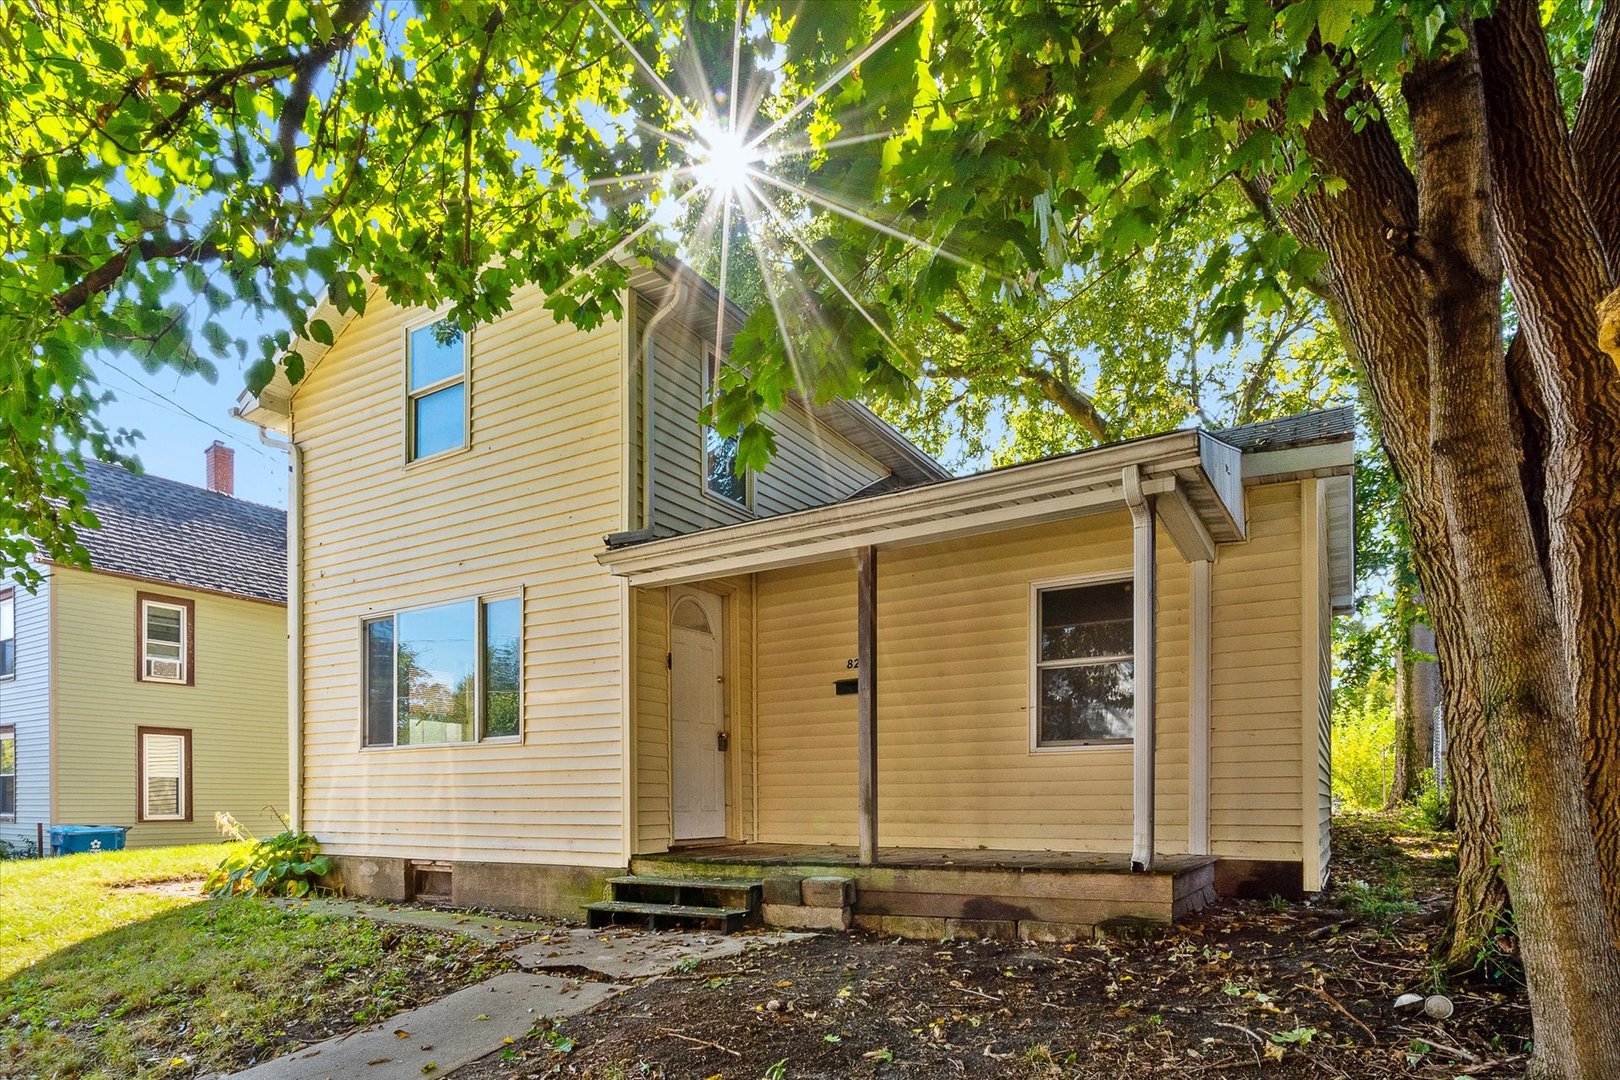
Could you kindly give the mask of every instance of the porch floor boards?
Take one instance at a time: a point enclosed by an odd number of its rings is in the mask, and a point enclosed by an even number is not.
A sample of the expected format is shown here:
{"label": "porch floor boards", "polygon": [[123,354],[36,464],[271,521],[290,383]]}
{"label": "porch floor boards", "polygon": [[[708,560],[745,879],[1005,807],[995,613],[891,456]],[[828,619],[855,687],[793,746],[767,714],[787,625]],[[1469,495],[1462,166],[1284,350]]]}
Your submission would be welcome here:
{"label": "porch floor boards", "polygon": [[[942,869],[1081,874],[1131,874],[1130,855],[1123,853],[1095,853],[1023,850],[896,847],[878,849],[877,866],[890,869]],[[677,847],[667,852],[636,856],[640,860],[723,866],[818,866],[853,869],[859,868],[859,851],[855,845],[750,843],[724,843]],[[1157,857],[1149,874],[1175,876],[1214,864],[1213,856],[1174,855]]]}

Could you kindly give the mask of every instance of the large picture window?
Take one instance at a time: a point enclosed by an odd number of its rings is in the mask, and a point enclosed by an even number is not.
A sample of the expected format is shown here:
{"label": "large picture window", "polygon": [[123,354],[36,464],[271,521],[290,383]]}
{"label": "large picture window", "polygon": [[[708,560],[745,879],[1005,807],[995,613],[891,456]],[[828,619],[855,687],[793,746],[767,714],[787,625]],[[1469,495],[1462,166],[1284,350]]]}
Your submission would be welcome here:
{"label": "large picture window", "polygon": [[466,446],[467,404],[465,334],[451,323],[441,321],[409,331],[407,342],[408,428],[408,458],[413,461]]}
{"label": "large picture window", "polygon": [[138,732],[138,821],[191,821],[191,731],[183,729],[140,728]]}
{"label": "large picture window", "polygon": [[[737,471],[739,436],[723,437],[711,426],[705,424],[702,428],[704,485],[709,493],[743,507],[747,506],[747,479]],[[719,355],[711,344],[704,349],[704,405],[712,405],[717,392],[720,360]]]}
{"label": "large picture window", "polygon": [[521,605],[518,597],[460,601],[431,607],[406,610],[362,622],[364,690],[364,741],[367,746],[410,746],[459,743],[516,736],[520,733]]}
{"label": "large picture window", "polygon": [[15,591],[10,589],[0,590],[0,679],[9,679],[16,675],[16,628]]}
{"label": "large picture window", "polygon": [[1039,747],[1068,747],[1127,743],[1134,737],[1134,643],[1132,583],[1123,580],[1036,590],[1036,632],[1034,666],[1035,743]]}

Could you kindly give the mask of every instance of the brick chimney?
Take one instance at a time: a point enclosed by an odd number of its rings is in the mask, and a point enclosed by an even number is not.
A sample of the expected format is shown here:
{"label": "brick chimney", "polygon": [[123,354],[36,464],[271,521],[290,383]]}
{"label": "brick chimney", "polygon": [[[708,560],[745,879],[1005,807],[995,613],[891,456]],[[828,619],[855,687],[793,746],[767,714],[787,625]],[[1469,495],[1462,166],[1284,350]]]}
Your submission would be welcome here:
{"label": "brick chimney", "polygon": [[227,495],[234,495],[234,451],[219,440],[215,440],[205,451],[206,471],[206,486],[208,490]]}

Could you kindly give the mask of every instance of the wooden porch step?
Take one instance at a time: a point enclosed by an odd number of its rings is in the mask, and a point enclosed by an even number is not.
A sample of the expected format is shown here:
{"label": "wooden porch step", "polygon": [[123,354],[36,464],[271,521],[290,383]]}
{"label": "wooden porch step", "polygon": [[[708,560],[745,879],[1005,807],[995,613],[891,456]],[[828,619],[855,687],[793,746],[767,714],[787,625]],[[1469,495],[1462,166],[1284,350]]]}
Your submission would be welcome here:
{"label": "wooden porch step", "polygon": [[689,927],[695,925],[727,933],[742,929],[752,914],[751,908],[685,905],[619,900],[592,903],[585,906],[589,926],[593,928],[617,924],[634,923],[656,928]]}
{"label": "wooden porch step", "polygon": [[607,879],[609,884],[616,887],[621,886],[718,891],[746,891],[762,888],[763,882],[759,879],[750,879],[670,877],[657,875],[643,875],[637,874]]}

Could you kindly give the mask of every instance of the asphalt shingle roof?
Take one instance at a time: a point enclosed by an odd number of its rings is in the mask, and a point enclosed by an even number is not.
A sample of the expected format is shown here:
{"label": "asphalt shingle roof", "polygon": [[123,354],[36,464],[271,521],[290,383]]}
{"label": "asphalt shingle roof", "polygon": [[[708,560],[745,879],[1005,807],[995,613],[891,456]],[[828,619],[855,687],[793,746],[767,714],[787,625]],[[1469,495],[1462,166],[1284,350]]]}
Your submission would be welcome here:
{"label": "asphalt shingle roof", "polygon": [[1246,452],[1307,445],[1354,438],[1355,410],[1348,405],[1335,408],[1313,411],[1211,432],[1214,437],[1233,447]]}
{"label": "asphalt shingle roof", "polygon": [[195,588],[284,603],[286,599],[286,512],[156,476],[134,474],[122,468],[94,461],[85,463],[90,507],[102,525],[98,530],[80,530],[80,541],[89,552],[93,569]]}

